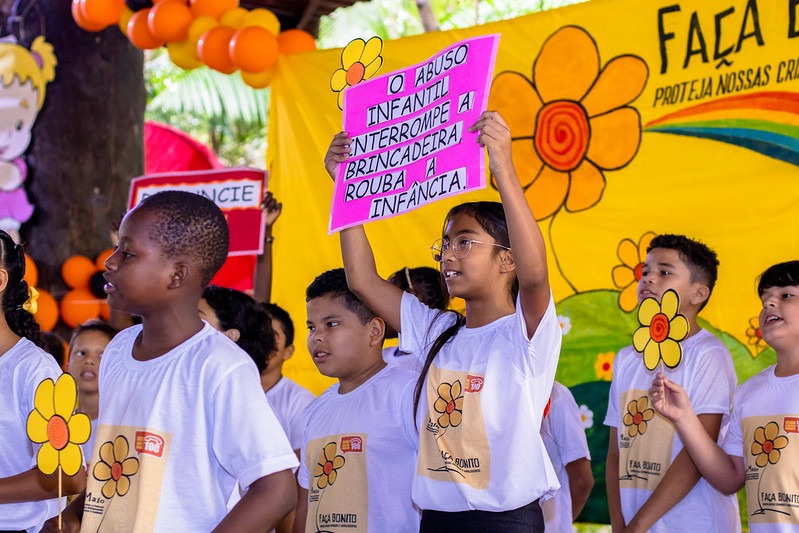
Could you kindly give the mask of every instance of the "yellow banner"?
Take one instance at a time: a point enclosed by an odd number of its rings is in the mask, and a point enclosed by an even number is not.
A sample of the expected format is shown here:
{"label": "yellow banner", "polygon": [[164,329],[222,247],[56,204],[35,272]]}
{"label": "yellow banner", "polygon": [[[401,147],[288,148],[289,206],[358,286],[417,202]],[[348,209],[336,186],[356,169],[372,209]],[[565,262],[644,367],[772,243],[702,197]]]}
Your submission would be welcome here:
{"label": "yellow banner", "polygon": [[[565,335],[558,378],[568,386],[609,380],[613,353],[631,341],[636,325],[634,284],[650,233],[682,233],[703,241],[719,252],[720,277],[712,298],[700,317],[702,324],[721,336],[731,349],[740,381],[774,361],[773,351],[766,348],[752,319],[759,313],[755,277],[770,265],[799,255],[799,0],[595,1],[503,22],[461,30],[434,33],[383,43],[379,75],[417,63],[459,40],[492,32],[501,34],[489,103],[511,123],[515,161],[525,192],[547,240],[551,281]],[[318,273],[341,265],[338,235],[326,235],[333,186],[322,165],[329,139],[342,127],[337,93],[330,88],[333,73],[363,59],[351,51],[331,50],[282,57],[272,87],[269,133],[270,187],[286,208],[275,230],[274,300],[289,310],[297,327],[297,354],[288,364],[287,373],[318,393],[332,381],[319,377],[304,347],[304,289]],[[381,273],[385,276],[405,266],[434,266],[428,248],[440,235],[444,214],[452,205],[474,199],[499,199],[491,186],[483,191],[446,200],[393,219],[366,225]],[[339,76],[334,87],[351,82]],[[600,424],[605,411],[593,415]]]}

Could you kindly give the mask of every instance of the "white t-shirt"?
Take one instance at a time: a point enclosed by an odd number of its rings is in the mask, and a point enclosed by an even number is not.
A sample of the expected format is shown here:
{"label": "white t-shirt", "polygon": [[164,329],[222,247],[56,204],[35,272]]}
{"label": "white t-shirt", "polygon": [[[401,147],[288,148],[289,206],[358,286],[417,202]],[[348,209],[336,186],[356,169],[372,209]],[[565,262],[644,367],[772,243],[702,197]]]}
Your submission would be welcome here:
{"label": "white t-shirt", "polygon": [[[36,458],[40,445],[32,443],[29,439],[26,431],[27,419],[34,406],[35,391],[41,382],[48,378],[55,382],[62,373],[52,356],[25,338],[21,338],[16,344],[0,357],[0,440],[0,478],[10,477],[35,468],[37,463]],[[52,515],[48,501],[36,501],[8,504],[0,504],[0,530],[23,530],[38,531],[46,519]],[[49,500],[55,509],[57,500]]]}
{"label": "white t-shirt", "polygon": [[306,420],[298,481],[300,486],[308,490],[308,510],[305,532],[312,532],[418,532],[420,513],[412,502],[411,493],[418,439],[412,416],[413,391],[417,377],[413,372],[397,367],[387,366],[354,390],[342,395],[338,391],[339,385],[335,384],[315,399],[306,411]]}
{"label": "white t-shirt", "polygon": [[[647,370],[643,362],[643,356],[629,346],[619,351],[614,362],[613,379],[610,390],[605,425],[617,428],[619,448],[619,481],[622,511],[625,520],[628,524],[656,487],[683,446],[672,424],[653,410],[648,395],[648,390],[660,367],[653,371]],[[663,366],[665,376],[685,389],[696,414],[723,414],[719,441],[726,432],[736,379],[730,352],[715,336],[704,329],[682,342],[682,361],[674,370]],[[702,477],[688,494],[653,525],[650,531],[657,533],[672,533],[676,531],[693,531],[726,533],[741,531],[736,495],[726,496],[715,489]]]}
{"label": "white t-shirt", "polygon": [[542,422],[541,435],[545,446],[557,475],[561,487],[553,497],[541,503],[545,521],[545,530],[549,533],[562,533],[574,531],[572,520],[572,504],[569,481],[566,465],[574,461],[584,458],[590,460],[590,454],[584,427],[577,403],[568,388],[556,381],[553,385],[549,412]]}
{"label": "white t-shirt", "polygon": [[413,354],[404,352],[400,350],[399,346],[391,346],[383,348],[382,353],[384,361],[388,364],[394,365],[411,370],[419,374],[423,367],[423,361]]}
{"label": "white t-shirt", "polygon": [[787,377],[778,377],[774,375],[775,366],[770,366],[743,383],[736,391],[730,425],[723,444],[724,451],[731,456],[743,457],[746,465],[746,478],[747,510],[750,532],[755,533],[778,533],[799,532],[799,375]]}
{"label": "white t-shirt", "polygon": [[139,325],[121,331],[106,347],[101,363],[99,378],[99,426],[87,488],[82,527],[83,532],[96,532],[101,524],[104,531],[210,531],[225,517],[227,500],[236,482],[245,488],[263,476],[296,467],[297,460],[261,389],[258,371],[249,356],[227,337],[206,324],[200,332],[166,354],[148,361],[136,361],[132,355],[133,343],[143,328]]}
{"label": "white t-shirt", "polygon": [[[549,495],[560,486],[540,436],[541,421],[550,394],[559,355],[562,335],[552,299],[532,339],[528,340],[525,323],[518,300],[516,312],[479,328],[462,328],[438,353],[428,373],[426,391],[419,406],[417,422],[420,428],[419,462],[414,483],[414,501],[420,508],[450,512],[471,510],[498,511],[513,510]],[[440,333],[455,321],[452,313],[443,314],[421,303],[412,295],[404,293],[401,307],[401,348],[422,359]]]}
{"label": "white t-shirt", "polygon": [[284,376],[266,392],[266,397],[278,420],[285,432],[293,449],[300,450],[302,445],[302,430],[304,422],[304,412],[307,407],[314,399],[314,395],[306,389]]}

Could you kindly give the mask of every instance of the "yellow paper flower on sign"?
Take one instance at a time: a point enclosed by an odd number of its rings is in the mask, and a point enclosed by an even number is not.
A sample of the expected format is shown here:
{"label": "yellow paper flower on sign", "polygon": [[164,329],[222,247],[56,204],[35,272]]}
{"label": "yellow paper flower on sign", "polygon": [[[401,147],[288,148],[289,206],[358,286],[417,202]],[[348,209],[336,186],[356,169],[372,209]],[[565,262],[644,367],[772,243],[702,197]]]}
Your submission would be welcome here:
{"label": "yellow paper flower on sign", "polygon": [[32,442],[42,444],[37,456],[37,466],[45,475],[53,474],[60,465],[66,475],[71,476],[76,474],[83,465],[82,452],[79,445],[87,441],[91,432],[91,425],[89,417],[82,413],[75,413],[77,402],[77,386],[71,375],[65,373],[61,375],[55,383],[49,378],[41,382],[36,390],[34,398],[34,408],[27,418],[27,433]]}
{"label": "yellow paper flower on sign", "polygon": [[381,54],[382,50],[382,40],[378,37],[372,37],[368,41],[358,38],[347,44],[341,53],[341,67],[334,72],[330,80],[331,91],[338,93],[337,102],[339,109],[343,109],[343,98],[344,90],[374,76],[379,71],[383,61]]}
{"label": "yellow paper flower on sign", "polygon": [[676,292],[670,289],[663,294],[661,304],[655,298],[646,298],[639,307],[638,314],[638,319],[640,326],[633,334],[633,345],[636,351],[643,354],[645,367],[650,370],[654,370],[661,359],[668,368],[675,368],[681,362],[682,349],[679,341],[683,340],[687,335],[689,330],[688,320],[682,315],[678,314],[679,306],[679,298]]}
{"label": "yellow paper flower on sign", "polygon": [[631,312],[637,305],[637,286],[642,277],[642,273],[649,245],[656,234],[649,231],[641,237],[637,244],[630,239],[624,239],[618,244],[617,255],[622,264],[615,266],[612,270],[613,283],[621,290],[619,298],[619,307],[626,312]]}
{"label": "yellow paper flower on sign", "polygon": [[599,202],[605,187],[605,172],[625,167],[637,153],[641,137],[640,114],[630,104],[642,93],[648,77],[648,67],[642,59],[633,55],[620,55],[613,58],[602,67],[596,42],[588,32],[578,26],[564,26],[547,38],[533,64],[532,81],[519,72],[503,72],[495,78],[489,99],[489,108],[498,110],[508,122],[512,136],[512,157],[527,200],[537,221],[553,216],[563,205],[570,212],[584,211]]}

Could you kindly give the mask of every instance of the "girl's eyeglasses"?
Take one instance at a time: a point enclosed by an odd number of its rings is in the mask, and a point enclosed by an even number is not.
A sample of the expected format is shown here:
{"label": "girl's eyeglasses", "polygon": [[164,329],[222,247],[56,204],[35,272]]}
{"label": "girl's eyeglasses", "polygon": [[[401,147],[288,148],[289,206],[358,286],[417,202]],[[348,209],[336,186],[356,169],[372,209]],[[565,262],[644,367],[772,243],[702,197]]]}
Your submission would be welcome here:
{"label": "girl's eyeglasses", "polygon": [[467,236],[462,234],[457,236],[451,240],[446,240],[440,239],[436,240],[430,248],[434,261],[439,262],[443,261],[443,255],[450,249],[456,259],[462,259],[468,256],[471,250],[473,244],[479,244],[497,247],[507,250],[512,250],[508,247],[500,244],[480,241],[472,239]]}

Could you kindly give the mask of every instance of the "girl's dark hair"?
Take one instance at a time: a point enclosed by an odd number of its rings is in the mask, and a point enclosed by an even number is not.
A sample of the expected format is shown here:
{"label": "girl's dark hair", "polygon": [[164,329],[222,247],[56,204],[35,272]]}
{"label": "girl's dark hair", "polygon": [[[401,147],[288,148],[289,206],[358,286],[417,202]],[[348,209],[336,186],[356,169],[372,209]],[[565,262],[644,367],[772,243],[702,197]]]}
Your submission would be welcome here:
{"label": "girl's dark hair", "polygon": [[429,267],[420,267],[412,268],[404,267],[390,276],[387,280],[404,291],[415,295],[424,303],[428,306],[434,309],[446,309],[449,304],[449,296],[439,270]]}
{"label": "girl's dark hair", "polygon": [[[442,234],[446,231],[446,227],[456,215],[461,214],[472,216],[480,225],[498,244],[510,248],[510,242],[504,209],[501,202],[479,201],[463,203],[452,208],[445,217]],[[414,419],[415,421],[421,396],[429,369],[433,361],[445,344],[450,341],[465,324],[466,320],[464,316],[454,311],[443,311],[436,317],[436,321],[448,312],[456,315],[455,322],[441,333],[433,342],[427,355],[414,391]],[[518,279],[514,279],[511,289],[511,296],[515,302],[518,293]],[[500,249],[495,247],[495,253],[499,253]]]}
{"label": "girl's dark hair", "polygon": [[259,373],[265,369],[269,357],[276,349],[275,337],[270,318],[266,311],[250,296],[238,290],[211,285],[204,290],[203,297],[216,314],[222,330],[237,329],[241,335],[236,342],[242,349],[248,353],[257,366]]}
{"label": "girl's dark hair", "polygon": [[762,296],[766,289],[774,287],[799,286],[799,261],[793,260],[773,265],[765,270],[760,276],[758,284],[758,295]]}
{"label": "girl's dark hair", "polygon": [[25,274],[25,259],[23,249],[4,231],[0,230],[0,266],[8,272],[8,279],[6,287],[2,295],[2,308],[7,324],[13,332],[20,337],[24,337],[41,348],[42,344],[40,336],[40,329],[32,314],[22,308],[23,304],[29,299],[29,287],[27,282],[23,279]]}
{"label": "girl's dark hair", "polygon": [[91,319],[81,324],[74,329],[69,342],[69,354],[71,355],[77,338],[82,334],[89,331],[95,331],[104,334],[108,337],[109,341],[119,332],[106,321],[98,319]]}

